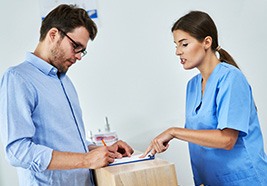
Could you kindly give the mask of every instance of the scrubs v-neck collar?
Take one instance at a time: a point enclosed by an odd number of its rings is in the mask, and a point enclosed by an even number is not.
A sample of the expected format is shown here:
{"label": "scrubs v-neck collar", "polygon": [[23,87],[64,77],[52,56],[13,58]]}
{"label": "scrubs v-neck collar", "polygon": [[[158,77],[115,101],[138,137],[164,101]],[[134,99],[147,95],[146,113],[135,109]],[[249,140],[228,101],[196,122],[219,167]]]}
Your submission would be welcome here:
{"label": "scrubs v-neck collar", "polygon": [[195,114],[197,114],[201,108],[202,104],[202,102],[209,98],[209,93],[210,95],[209,89],[210,91],[209,87],[220,68],[221,64],[222,63],[218,63],[215,68],[214,68],[212,72],[207,80],[206,85],[204,89],[204,93],[202,95],[202,76],[201,72],[198,76],[197,94],[197,95],[195,107]]}

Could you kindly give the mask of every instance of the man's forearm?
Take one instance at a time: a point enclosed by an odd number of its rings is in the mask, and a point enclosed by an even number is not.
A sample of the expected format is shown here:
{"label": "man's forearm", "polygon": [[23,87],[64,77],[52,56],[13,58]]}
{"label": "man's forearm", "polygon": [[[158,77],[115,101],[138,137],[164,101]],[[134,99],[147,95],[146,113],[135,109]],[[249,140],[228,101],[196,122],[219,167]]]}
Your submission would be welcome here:
{"label": "man's forearm", "polygon": [[85,155],[86,154],[82,153],[62,152],[54,150],[52,154],[52,158],[49,165],[47,169],[52,170],[64,170],[82,168],[88,168],[88,166],[85,160]]}

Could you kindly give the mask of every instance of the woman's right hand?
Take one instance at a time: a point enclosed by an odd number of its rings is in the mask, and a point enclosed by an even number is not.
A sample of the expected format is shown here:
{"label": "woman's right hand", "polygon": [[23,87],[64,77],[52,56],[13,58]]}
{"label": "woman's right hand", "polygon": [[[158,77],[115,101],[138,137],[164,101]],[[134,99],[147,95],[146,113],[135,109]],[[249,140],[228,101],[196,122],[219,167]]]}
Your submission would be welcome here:
{"label": "woman's right hand", "polygon": [[172,128],[170,128],[166,130],[152,140],[149,146],[146,150],[145,152],[141,157],[141,158],[146,156],[149,152],[152,155],[163,152],[167,150],[169,146],[169,141],[173,139],[174,138],[172,134],[171,135]]}

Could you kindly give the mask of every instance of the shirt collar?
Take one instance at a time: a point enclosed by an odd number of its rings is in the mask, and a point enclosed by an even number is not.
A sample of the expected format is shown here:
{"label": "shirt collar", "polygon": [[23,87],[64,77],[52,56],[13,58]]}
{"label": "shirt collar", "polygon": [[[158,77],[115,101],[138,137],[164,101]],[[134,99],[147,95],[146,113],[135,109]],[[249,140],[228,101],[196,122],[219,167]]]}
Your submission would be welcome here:
{"label": "shirt collar", "polygon": [[[34,53],[28,52],[27,51],[26,57],[26,61],[30,63],[38,69],[45,74],[49,76],[57,76],[57,72],[58,72],[57,68],[56,68],[47,62],[33,54]],[[61,76],[65,76],[65,72],[64,74],[61,74]]]}

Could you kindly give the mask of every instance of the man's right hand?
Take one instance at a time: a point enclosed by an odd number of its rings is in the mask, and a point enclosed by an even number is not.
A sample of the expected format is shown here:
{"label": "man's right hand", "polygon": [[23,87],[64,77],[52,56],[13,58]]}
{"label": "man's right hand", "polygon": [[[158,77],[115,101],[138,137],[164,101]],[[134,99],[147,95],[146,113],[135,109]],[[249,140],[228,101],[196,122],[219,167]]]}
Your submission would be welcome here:
{"label": "man's right hand", "polygon": [[100,146],[102,147],[95,148],[87,153],[86,152],[84,162],[86,162],[88,168],[93,169],[100,168],[106,166],[110,163],[114,162],[114,160],[116,157],[117,156],[115,152],[116,149],[114,147],[110,146]]}

